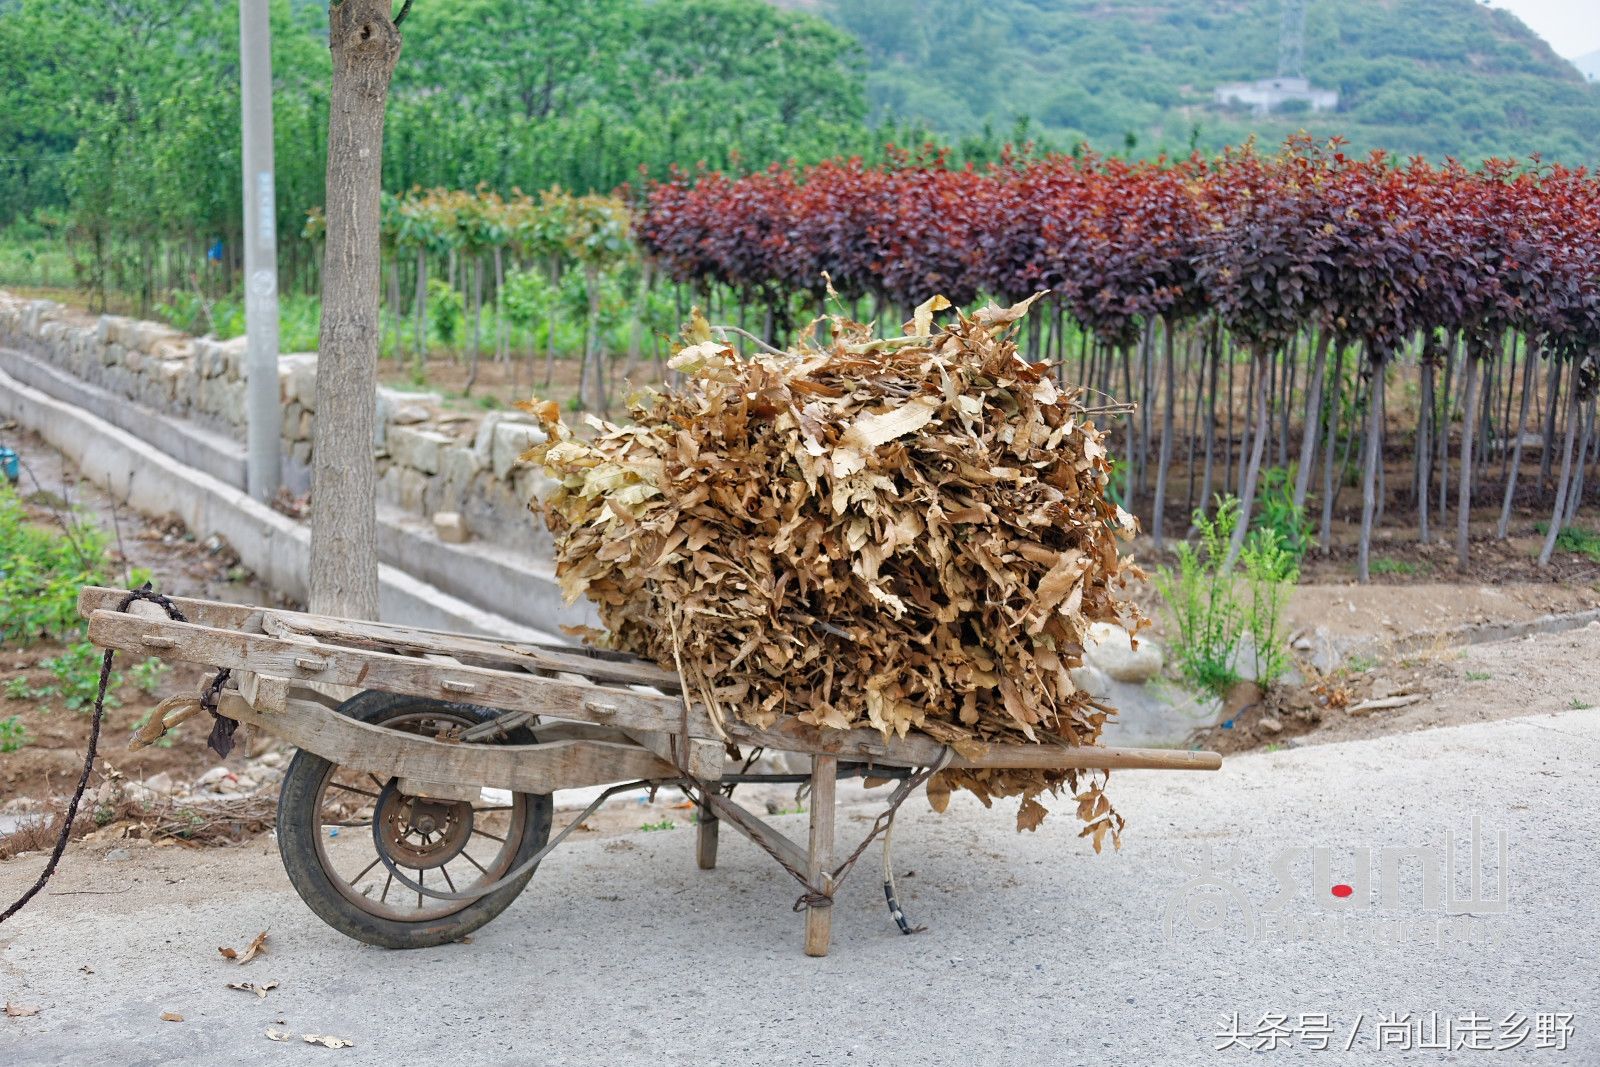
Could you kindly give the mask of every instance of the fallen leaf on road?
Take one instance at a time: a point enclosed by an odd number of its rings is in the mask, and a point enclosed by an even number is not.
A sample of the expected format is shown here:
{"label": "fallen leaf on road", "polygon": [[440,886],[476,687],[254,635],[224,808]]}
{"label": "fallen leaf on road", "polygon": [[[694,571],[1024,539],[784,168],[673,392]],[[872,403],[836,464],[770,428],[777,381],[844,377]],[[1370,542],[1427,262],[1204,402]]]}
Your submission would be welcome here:
{"label": "fallen leaf on road", "polygon": [[269,1027],[265,1029],[264,1034],[269,1040],[280,1042],[287,1042],[292,1040],[293,1034],[286,1030],[282,1030]]}
{"label": "fallen leaf on road", "polygon": [[267,932],[262,930],[252,941],[239,959],[239,965],[246,964],[263,952],[267,937]]}
{"label": "fallen leaf on road", "polygon": [[242,982],[228,983],[226,988],[254,993],[261,999],[265,998],[268,991],[279,986],[277,981],[269,981],[260,985],[250,982]]}
{"label": "fallen leaf on road", "polygon": [[176,1022],[183,1022],[185,1017],[177,1012],[163,1012],[160,1017],[161,1021]]}
{"label": "fallen leaf on road", "polygon": [[258,934],[241,954],[238,950],[227,947],[219,947],[218,950],[222,957],[229,960],[234,960],[241,965],[249,962],[264,951],[264,947],[267,937],[267,932],[263,931]]}
{"label": "fallen leaf on road", "polygon": [[319,1044],[331,1048],[338,1048],[351,1047],[355,1044],[352,1040],[331,1035],[304,1034],[303,1039],[306,1043]]}
{"label": "fallen leaf on road", "polygon": [[14,1004],[6,1000],[4,1007],[4,1011],[7,1016],[15,1018],[20,1017],[30,1017],[38,1014],[41,1009],[37,1006],[27,1006]]}

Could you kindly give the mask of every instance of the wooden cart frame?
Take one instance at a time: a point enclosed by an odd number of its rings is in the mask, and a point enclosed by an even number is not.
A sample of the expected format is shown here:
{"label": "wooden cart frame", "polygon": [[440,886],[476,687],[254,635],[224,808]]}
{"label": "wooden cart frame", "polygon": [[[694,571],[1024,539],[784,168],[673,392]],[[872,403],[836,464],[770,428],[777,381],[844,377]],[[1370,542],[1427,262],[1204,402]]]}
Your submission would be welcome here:
{"label": "wooden cart frame", "polygon": [[[715,720],[701,704],[685,698],[678,675],[632,656],[566,646],[523,642],[192,599],[134,600],[124,590],[90,587],[79,597],[91,641],[104,648],[205,665],[230,672],[213,710],[339,765],[393,780],[407,796],[457,801],[486,787],[530,794],[622,782],[681,785],[700,805],[696,852],[700,868],[714,868],[720,824],[730,823],[806,883],[805,952],[825,956],[830,939],[836,781],[842,768],[904,779],[916,768],[940,767],[1217,769],[1222,762],[1216,753],[1153,749],[1011,745],[964,746],[959,756],[925,734],[886,739],[874,730],[821,730],[788,716],[767,728]],[[466,744],[385,729],[336,713],[341,694],[372,690],[494,709],[498,733],[523,726],[537,739],[534,744]],[[736,777],[727,757],[732,745],[807,754],[811,758],[809,835],[802,846],[723,795],[723,783]]]}

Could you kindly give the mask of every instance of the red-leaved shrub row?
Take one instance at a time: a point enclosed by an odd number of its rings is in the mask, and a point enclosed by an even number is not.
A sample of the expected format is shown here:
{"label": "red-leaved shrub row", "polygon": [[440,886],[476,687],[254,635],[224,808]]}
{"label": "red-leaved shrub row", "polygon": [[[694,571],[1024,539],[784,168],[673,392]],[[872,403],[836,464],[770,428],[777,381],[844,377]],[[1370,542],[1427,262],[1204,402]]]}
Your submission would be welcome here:
{"label": "red-leaved shrub row", "polygon": [[1014,300],[1041,289],[1054,290],[1074,317],[1106,342],[1129,345],[1150,317],[1188,319],[1214,309],[1232,334],[1248,345],[1281,346],[1300,329],[1324,328],[1382,358],[1420,330],[1457,330],[1468,345],[1488,346],[1509,328],[1537,337],[1542,348],[1566,354],[1600,348],[1600,182],[1583,170],[1492,161],[1477,169],[1384,157],[1350,158],[1337,149],[1296,139],[1271,156],[1249,148],[1177,161],[1131,162],[1094,156],[1014,159],[981,169],[946,167],[942,157],[902,154],[887,166],[867,167],[857,160],[770,169],[741,178],[681,171],[650,187],[638,232],[645,246],[678,282],[720,282],[759,300],[798,290],[821,293],[824,270],[845,298],[877,294],[901,310],[939,292],[959,305],[983,293]]}

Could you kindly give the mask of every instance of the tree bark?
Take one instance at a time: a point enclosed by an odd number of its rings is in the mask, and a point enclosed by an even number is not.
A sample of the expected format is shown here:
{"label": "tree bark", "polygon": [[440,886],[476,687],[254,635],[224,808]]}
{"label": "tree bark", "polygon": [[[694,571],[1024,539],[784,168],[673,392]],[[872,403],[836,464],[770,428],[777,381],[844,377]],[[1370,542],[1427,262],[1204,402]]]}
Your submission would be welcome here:
{"label": "tree bark", "polygon": [[1578,367],[1574,360],[1572,376],[1572,387],[1569,391],[1568,409],[1560,474],[1556,486],[1555,501],[1545,539],[1538,558],[1538,563],[1540,567],[1548,566],[1561,530],[1566,511],[1566,499],[1571,473],[1576,422],[1580,411],[1577,390]]}
{"label": "tree bark", "polygon": [[1323,484],[1319,530],[1319,541],[1325,554],[1331,546],[1331,526],[1334,497],[1334,464],[1337,441],[1337,430],[1340,417],[1340,396],[1342,385],[1343,345],[1336,346],[1332,382],[1332,389],[1327,406],[1326,426],[1323,449]]}
{"label": "tree bark", "polygon": [[1373,361],[1371,384],[1369,390],[1370,419],[1368,428],[1364,463],[1362,524],[1358,552],[1358,581],[1364,584],[1370,580],[1370,557],[1371,539],[1377,507],[1376,473],[1380,457],[1384,411],[1385,362],[1381,359]]}
{"label": "tree bark", "polygon": [[1507,540],[1514,497],[1522,459],[1523,445],[1534,382],[1534,372],[1537,360],[1530,343],[1524,343],[1524,361],[1516,436],[1511,452],[1497,533],[1498,540]]}
{"label": "tree bark", "polygon": [[1414,493],[1417,505],[1419,543],[1427,544],[1430,539],[1429,513],[1432,479],[1431,463],[1432,453],[1431,431],[1433,418],[1435,369],[1430,360],[1430,354],[1426,346],[1421,356],[1420,376],[1421,380],[1415,448]]}
{"label": "tree bark", "polygon": [[[1330,342],[1330,331],[1324,329],[1319,332],[1308,389],[1300,452],[1294,488],[1293,503],[1295,508],[1300,509],[1304,507],[1308,491],[1311,469],[1314,464],[1316,443],[1321,424],[1320,418],[1327,349]],[[1284,431],[1287,436],[1287,424]]]}
{"label": "tree bark", "polygon": [[1252,354],[1253,385],[1253,429],[1247,424],[1247,434],[1250,438],[1249,456],[1241,487],[1238,520],[1231,537],[1228,555],[1223,571],[1230,573],[1241,552],[1252,516],[1255,495],[1266,439],[1269,432],[1267,401],[1268,386],[1266,360],[1269,356],[1265,352],[1257,351]]}
{"label": "tree bark", "polygon": [[1474,469],[1474,438],[1478,417],[1478,406],[1482,359],[1469,348],[1465,354],[1466,394],[1463,419],[1457,497],[1456,553],[1458,568],[1465,570],[1469,564],[1469,550],[1468,541],[1472,485]]}
{"label": "tree bark", "polygon": [[427,296],[426,292],[427,270],[426,251],[420,247],[417,252],[416,285],[414,300],[415,326],[414,331],[414,356],[416,369],[419,374],[425,371],[427,350],[426,319]]}
{"label": "tree bark", "polygon": [[398,28],[391,22],[389,0],[336,0],[329,5],[332,64],[326,182],[326,243],[313,456],[309,597],[313,612],[361,618],[377,618],[379,604],[373,449],[379,324],[381,164],[386,98],[402,42]]}
{"label": "tree bark", "polygon": [[1175,364],[1173,321],[1168,319],[1163,322],[1163,347],[1165,400],[1156,480],[1152,508],[1152,532],[1155,545],[1158,549],[1163,546],[1167,483],[1175,429],[1175,411],[1178,401]]}

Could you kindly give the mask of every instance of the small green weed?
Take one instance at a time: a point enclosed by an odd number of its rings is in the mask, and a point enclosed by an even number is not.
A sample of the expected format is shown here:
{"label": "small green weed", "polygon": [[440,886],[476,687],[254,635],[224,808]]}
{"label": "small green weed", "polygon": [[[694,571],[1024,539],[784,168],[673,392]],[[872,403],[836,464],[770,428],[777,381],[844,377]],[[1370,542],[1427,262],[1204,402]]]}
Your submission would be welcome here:
{"label": "small green weed", "polygon": [[1467,681],[1484,681],[1491,680],[1493,676],[1490,672],[1469,670],[1465,672],[1465,677]]}
{"label": "small green weed", "polygon": [[154,695],[160,687],[162,679],[170,670],[167,664],[155,657],[149,657],[131,668],[130,672],[134,684],[147,695]]}
{"label": "small green weed", "polygon": [[1377,660],[1375,656],[1364,654],[1357,654],[1350,657],[1346,663],[1346,667],[1353,673],[1364,673],[1371,670],[1377,666]]}
{"label": "small green weed", "polygon": [[1425,565],[1410,561],[1384,557],[1379,557],[1371,560],[1369,568],[1370,573],[1384,575],[1414,575],[1422,572],[1427,569]]}
{"label": "small green weed", "polygon": [[56,694],[57,690],[50,686],[34,687],[26,676],[17,676],[7,681],[4,687],[4,694],[7,699],[14,700],[40,700]]}
{"label": "small green weed", "polygon": [[1154,579],[1179,637],[1173,642],[1181,675],[1194,686],[1221,696],[1240,679],[1239,658],[1248,643],[1257,683],[1267,687],[1288,669],[1289,657],[1281,631],[1282,609],[1289,589],[1298,579],[1298,561],[1275,529],[1253,529],[1245,542],[1236,567],[1227,570],[1228,542],[1239,517],[1239,501],[1229,496],[1219,500],[1214,518],[1197,509],[1193,520],[1200,533],[1199,547],[1183,542],[1177,546],[1178,568],[1161,568]]}
{"label": "small green weed", "polygon": [[0,753],[12,753],[17,751],[33,740],[18,716],[14,715],[0,721]]}
{"label": "small green weed", "polygon": [[1572,710],[1589,710],[1593,708],[1593,705],[1578,698],[1573,698],[1568,705]]}
{"label": "small green weed", "polygon": [[[52,672],[59,684],[59,691],[67,708],[74,710],[87,710],[93,705],[99,686],[99,675],[103,653],[88,642],[79,642],[69,646],[59,655],[43,661],[41,665]],[[108,681],[105,703],[108,707],[118,706],[120,702],[113,694],[122,684],[121,672],[113,671]]]}
{"label": "small green weed", "polygon": [[[1559,550],[1582,555],[1594,562],[1600,563],[1600,533],[1588,529],[1572,526],[1563,528],[1557,535],[1556,546]],[[1542,524],[1544,528],[1543,532],[1548,532],[1548,524]]]}
{"label": "small green weed", "polygon": [[662,831],[674,829],[676,825],[671,819],[665,819],[658,822],[642,824],[640,828],[644,832]]}

